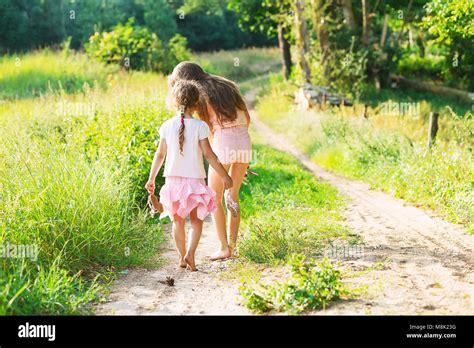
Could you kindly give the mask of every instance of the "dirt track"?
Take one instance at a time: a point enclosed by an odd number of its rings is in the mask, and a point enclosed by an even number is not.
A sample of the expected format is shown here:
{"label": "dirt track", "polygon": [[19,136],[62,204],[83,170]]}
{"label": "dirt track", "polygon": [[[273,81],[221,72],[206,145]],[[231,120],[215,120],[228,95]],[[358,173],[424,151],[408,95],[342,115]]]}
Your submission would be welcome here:
{"label": "dirt track", "polygon": [[[342,260],[342,266],[361,272],[360,276],[348,279],[350,283],[367,285],[368,291],[358,300],[337,303],[326,310],[314,314],[474,314],[474,236],[467,236],[462,227],[444,221],[389,195],[371,190],[367,185],[340,177],[317,166],[284,139],[258,120],[257,115],[252,113],[253,124],[257,131],[274,146],[293,155],[316,176],[334,185],[349,202],[345,215],[347,224],[362,237],[363,254],[359,258]],[[98,306],[98,314],[169,314],[173,315],[190,314],[248,314],[246,310],[238,305],[237,282],[219,280],[215,275],[215,268],[226,268],[226,262],[213,263],[201,260],[204,256],[209,255],[217,244],[211,222],[206,220],[202,239],[198,250],[197,261],[201,271],[195,273],[176,268],[176,256],[171,239],[161,253],[171,261],[160,270],[131,270],[129,274],[120,278],[113,287],[108,303]],[[171,287],[161,283],[168,276],[174,276],[175,286]],[[254,90],[246,95],[249,102],[253,102],[256,94]],[[370,270],[377,263],[381,267]]]}

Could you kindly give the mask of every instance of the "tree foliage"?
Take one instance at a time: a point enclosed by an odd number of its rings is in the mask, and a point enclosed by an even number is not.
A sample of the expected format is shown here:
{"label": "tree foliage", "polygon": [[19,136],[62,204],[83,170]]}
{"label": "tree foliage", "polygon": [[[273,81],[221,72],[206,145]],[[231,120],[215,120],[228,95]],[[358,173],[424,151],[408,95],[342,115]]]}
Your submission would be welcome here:
{"label": "tree foliage", "polygon": [[164,44],[155,33],[150,32],[146,27],[135,26],[134,19],[129,19],[126,24],[117,24],[111,32],[97,32],[90,38],[89,42],[86,46],[86,51],[93,57],[102,62],[109,64],[118,64],[126,69],[147,70],[160,71],[158,72],[169,73],[178,62],[189,58],[189,53],[186,48],[186,39],[178,34],[171,39],[168,44]]}
{"label": "tree foliage", "polygon": [[227,9],[227,0],[27,0],[0,0],[0,16],[2,27],[0,34],[0,51],[20,51],[59,44],[70,37],[70,46],[75,49],[80,49],[95,32],[110,31],[119,23],[124,23],[131,17],[135,18],[135,23],[153,32],[165,43],[177,34],[185,36],[193,49],[199,51],[223,49],[231,49],[249,46],[272,45],[273,41],[264,35],[247,32],[239,28],[235,11]]}
{"label": "tree foliage", "polygon": [[467,0],[434,0],[426,5],[426,14],[423,18],[422,27],[427,29],[428,33],[434,37],[434,41],[447,49],[449,58],[445,60],[444,75],[449,79],[455,79],[462,82],[470,91],[474,91],[474,54],[473,50],[474,42],[474,2]]}

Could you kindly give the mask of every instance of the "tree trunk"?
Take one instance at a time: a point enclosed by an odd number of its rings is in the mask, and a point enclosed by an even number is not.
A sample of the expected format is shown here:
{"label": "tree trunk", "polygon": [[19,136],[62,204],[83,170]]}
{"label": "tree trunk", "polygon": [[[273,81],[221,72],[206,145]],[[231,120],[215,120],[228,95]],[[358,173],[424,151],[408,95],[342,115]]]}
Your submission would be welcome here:
{"label": "tree trunk", "polygon": [[407,19],[410,14],[411,8],[412,8],[413,0],[410,0],[406,11],[403,17],[403,21],[402,26],[399,32],[396,41],[398,45],[399,43],[401,38],[406,24],[407,23]]}
{"label": "tree trunk", "polygon": [[424,58],[425,56],[425,45],[424,41],[425,39],[422,33],[420,32],[419,32],[416,39],[416,42],[419,48],[420,52],[420,57]]}
{"label": "tree trunk", "polygon": [[380,42],[379,47],[375,46],[378,53],[377,65],[376,63],[372,68],[372,73],[374,77],[375,86],[377,90],[379,90],[384,87],[385,87],[388,81],[389,69],[387,69],[387,62],[390,58],[390,54],[385,52],[384,48],[386,43],[388,30],[388,25],[389,15],[385,12],[381,37],[380,38]]}
{"label": "tree trunk", "polygon": [[316,32],[320,46],[321,55],[320,64],[323,68],[323,73],[324,77],[328,78],[330,73],[329,65],[327,63],[329,57],[330,51],[330,47],[329,36],[325,24],[323,20],[323,11],[324,13],[323,2],[325,0],[311,0],[311,4],[313,9],[313,27]]}
{"label": "tree trunk", "polygon": [[304,16],[304,0],[294,0],[295,9],[295,13],[294,17],[295,19],[296,35],[296,47],[298,59],[298,63],[300,66],[303,76],[304,81],[307,83],[311,83],[311,73],[309,65],[307,61],[306,56],[309,41],[306,23]]}
{"label": "tree trunk", "polygon": [[352,0],[341,0],[341,3],[346,26],[352,30],[356,30],[356,26],[352,5]]}
{"label": "tree trunk", "polygon": [[283,76],[285,80],[288,80],[291,73],[292,64],[291,59],[290,45],[288,41],[285,36],[285,31],[282,25],[280,23],[278,26],[278,39],[280,51],[281,51],[282,69]]}
{"label": "tree trunk", "polygon": [[383,50],[386,40],[388,28],[388,24],[389,16],[387,13],[385,13],[384,18],[383,27],[380,42],[380,48]]}
{"label": "tree trunk", "polygon": [[362,37],[362,42],[366,45],[368,45],[370,36],[369,19],[369,0],[362,0],[362,26],[363,30]]}

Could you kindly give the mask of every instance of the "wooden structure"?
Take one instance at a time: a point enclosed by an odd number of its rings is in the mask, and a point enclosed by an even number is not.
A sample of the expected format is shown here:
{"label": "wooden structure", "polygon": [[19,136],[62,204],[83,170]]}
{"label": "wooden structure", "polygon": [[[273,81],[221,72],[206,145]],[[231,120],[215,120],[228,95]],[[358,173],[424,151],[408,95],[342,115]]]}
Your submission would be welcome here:
{"label": "wooden structure", "polygon": [[303,110],[307,110],[317,105],[324,109],[324,105],[339,106],[343,105],[346,106],[352,106],[353,104],[351,100],[347,99],[336,93],[331,92],[329,87],[321,86],[315,86],[310,84],[306,84],[301,87],[295,93],[295,103]]}

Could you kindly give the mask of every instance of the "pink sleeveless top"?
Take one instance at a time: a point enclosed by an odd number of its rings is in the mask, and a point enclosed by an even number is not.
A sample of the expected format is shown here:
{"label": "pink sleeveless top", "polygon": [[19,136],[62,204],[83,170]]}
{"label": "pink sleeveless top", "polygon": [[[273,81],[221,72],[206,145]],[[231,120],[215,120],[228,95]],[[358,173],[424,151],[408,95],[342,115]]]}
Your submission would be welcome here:
{"label": "pink sleeveless top", "polygon": [[212,128],[213,131],[225,128],[236,127],[247,127],[248,123],[247,118],[245,112],[241,110],[237,110],[237,118],[233,121],[226,121],[221,125],[218,121],[217,116],[214,110],[211,106],[208,106],[208,111]]}

